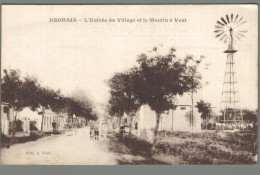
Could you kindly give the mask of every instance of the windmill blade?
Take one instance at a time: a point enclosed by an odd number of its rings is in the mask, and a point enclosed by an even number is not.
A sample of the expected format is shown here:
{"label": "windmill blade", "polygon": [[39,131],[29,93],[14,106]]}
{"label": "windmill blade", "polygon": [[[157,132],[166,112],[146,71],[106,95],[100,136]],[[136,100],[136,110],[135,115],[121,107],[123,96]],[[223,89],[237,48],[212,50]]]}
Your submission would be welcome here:
{"label": "windmill blade", "polygon": [[217,38],[218,38],[225,33],[222,33],[214,36]]}
{"label": "windmill blade", "polygon": [[221,26],[215,25],[214,28],[217,29],[223,29],[223,26]]}
{"label": "windmill blade", "polygon": [[224,41],[224,43],[228,43],[227,42],[229,39],[229,37],[226,37]]}
{"label": "windmill blade", "polygon": [[224,24],[227,25],[227,23],[223,17],[221,17],[222,22],[226,23]]}
{"label": "windmill blade", "polygon": [[229,17],[230,16],[226,15],[226,20],[227,18],[228,23],[231,23],[229,21]]}
{"label": "windmill blade", "polygon": [[239,26],[247,22],[248,21],[244,21],[239,24],[237,25]]}
{"label": "windmill blade", "polygon": [[238,18],[238,14],[237,14],[235,19],[234,22],[235,24]]}
{"label": "windmill blade", "polygon": [[220,39],[221,42],[227,35],[228,34],[224,34]]}
{"label": "windmill blade", "polygon": [[233,14],[231,14],[231,24],[233,21]]}
{"label": "windmill blade", "polygon": [[216,33],[216,34],[221,32],[225,32],[222,30],[215,30],[214,33]]}
{"label": "windmill blade", "polygon": [[240,41],[242,40],[236,35],[235,38],[236,38]]}
{"label": "windmill blade", "polygon": [[217,21],[217,25],[218,24],[222,26],[226,26],[224,24],[219,21]]}
{"label": "windmill blade", "polygon": [[238,30],[238,32],[247,33],[249,31],[247,30]]}
{"label": "windmill blade", "polygon": [[246,36],[240,33],[238,33],[236,34],[242,37],[244,37]]}
{"label": "windmill blade", "polygon": [[223,39],[223,41],[226,41],[228,38],[226,35]]}
{"label": "windmill blade", "polygon": [[224,34],[224,32],[221,33],[216,35],[215,37],[217,38]]}
{"label": "windmill blade", "polygon": [[237,22],[237,25],[243,18],[242,16]]}

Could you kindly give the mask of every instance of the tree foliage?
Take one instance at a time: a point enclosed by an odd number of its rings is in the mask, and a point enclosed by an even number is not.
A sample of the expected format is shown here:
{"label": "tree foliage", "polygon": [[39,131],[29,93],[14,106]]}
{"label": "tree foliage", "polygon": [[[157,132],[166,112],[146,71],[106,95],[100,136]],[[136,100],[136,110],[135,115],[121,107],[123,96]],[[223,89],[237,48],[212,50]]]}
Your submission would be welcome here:
{"label": "tree foliage", "polygon": [[243,120],[248,123],[258,124],[257,123],[258,119],[257,115],[258,117],[258,113],[256,109],[256,111],[248,109],[243,109],[242,112],[243,116]]}
{"label": "tree foliage", "polygon": [[202,100],[200,100],[195,107],[199,108],[198,109],[198,112],[201,113],[201,118],[205,120],[210,118],[213,111],[212,112],[212,108],[211,104]]}
{"label": "tree foliage", "polygon": [[258,112],[257,110],[243,109],[235,109],[237,110],[231,109],[227,109],[226,111],[222,110],[220,111],[221,113],[220,117],[219,115],[220,121],[221,122],[225,121],[224,120],[224,111],[225,113],[225,120],[242,120],[243,118],[243,122],[248,123],[253,123],[254,125],[257,124],[258,120]]}
{"label": "tree foliage", "polygon": [[198,66],[202,60],[194,60],[192,56],[188,56],[183,59],[178,59],[175,54],[176,50],[174,48],[170,48],[169,52],[164,55],[158,53],[158,48],[154,47],[150,54],[140,54],[137,61],[138,66],[131,69],[123,73],[117,73],[109,82],[111,96],[110,103],[111,114],[137,110],[142,104],[148,104],[152,110],[156,112],[156,125],[154,133],[154,146],[156,143],[159,124],[159,119],[162,112],[175,108],[175,97],[178,95],[182,95],[187,92],[196,91],[201,85],[200,81],[201,77],[198,71]]}
{"label": "tree foliage", "polygon": [[139,82],[139,88],[138,95],[142,103],[147,104],[157,113],[161,114],[161,113],[170,109],[174,108],[174,97],[178,95],[182,95],[186,92],[194,91],[199,88],[200,84],[200,76],[197,71],[196,67],[199,63],[194,60],[192,56],[188,56],[182,60],[177,58],[175,54],[176,50],[173,48],[170,49],[169,53],[165,55],[161,55],[157,53],[157,47],[152,50],[156,53],[151,56],[145,54],[141,54],[138,60],[140,73],[142,78]]}
{"label": "tree foliage", "polygon": [[142,104],[148,104],[156,113],[156,124],[154,132],[154,140],[153,145],[155,146],[157,140],[157,136],[159,127],[160,117],[161,113],[175,107],[174,100],[177,95],[182,95],[187,92],[196,91],[201,85],[200,81],[201,77],[197,70],[199,63],[200,65],[201,60],[194,60],[192,56],[188,56],[183,59],[176,58],[175,52],[176,52],[175,48],[170,48],[168,53],[164,55],[158,53],[157,47],[155,47],[150,55],[145,54],[141,54],[137,61],[139,65],[138,69],[139,69],[141,78],[139,82],[138,90],[138,96]]}
{"label": "tree foliage", "polygon": [[20,71],[11,69],[9,70],[4,69],[4,76],[2,77],[1,86],[2,90],[1,91],[2,101],[11,104],[16,112],[20,112],[23,108],[28,107],[34,111],[40,108],[50,109],[51,110],[58,113],[61,112],[67,113],[70,115],[74,114],[80,116],[90,119],[93,119],[97,116],[92,113],[92,105],[86,103],[77,99],[68,97],[64,97],[60,92],[60,90],[56,91],[50,88],[42,87],[37,79],[37,78],[30,76],[22,77]]}
{"label": "tree foliage", "polygon": [[139,76],[139,71],[135,68],[133,68],[123,73],[118,73],[113,76],[109,81],[108,84],[110,88],[111,97],[109,100],[108,110],[110,115],[117,116],[121,118],[124,113],[128,115],[130,123],[130,129],[129,134],[131,134],[132,122],[133,117],[141,105],[140,101],[137,95],[138,88],[136,87]]}
{"label": "tree foliage", "polygon": [[13,70],[7,71],[8,70],[3,70],[4,76],[1,80],[1,97],[2,101],[9,103],[14,107],[14,110],[18,111],[22,109],[24,107],[23,102],[21,90],[22,88],[22,83],[23,83],[20,77],[21,72],[17,70]]}

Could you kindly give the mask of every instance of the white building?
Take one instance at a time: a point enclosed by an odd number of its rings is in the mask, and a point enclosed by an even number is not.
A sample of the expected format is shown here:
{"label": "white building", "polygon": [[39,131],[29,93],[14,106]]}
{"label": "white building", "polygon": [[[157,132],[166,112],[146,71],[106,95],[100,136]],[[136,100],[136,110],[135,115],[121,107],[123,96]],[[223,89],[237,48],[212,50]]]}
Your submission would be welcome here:
{"label": "white building", "polygon": [[[24,124],[26,125],[28,124],[25,124],[27,122],[35,123],[35,125],[39,132],[40,130],[41,132],[41,126],[43,127],[42,130],[44,132],[49,132],[53,130],[52,123],[55,120],[57,124],[58,130],[64,130],[64,127],[68,116],[65,114],[57,114],[50,110],[45,110],[44,116],[42,119],[42,114],[38,114],[38,112],[36,111],[32,111],[32,110],[28,108],[24,108],[21,112],[18,113],[17,119],[19,119],[25,122]],[[27,131],[27,128],[23,128],[26,129],[23,131]],[[42,123],[43,121],[43,125]]]}
{"label": "white building", "polygon": [[3,102],[1,102],[1,133],[3,133],[5,135],[9,135],[9,127],[10,125],[8,124],[14,120],[14,111],[11,105],[7,103]]}
{"label": "white building", "polygon": [[[175,104],[176,108],[165,112],[160,116],[159,131],[176,131],[197,132],[201,132],[201,115],[196,107],[195,107],[200,98],[199,94],[194,94],[193,111],[192,113],[192,102],[190,93],[185,95],[177,97],[177,100]],[[142,105],[140,109],[137,113],[133,119],[132,124],[132,132],[137,134],[148,139],[153,139],[153,132],[155,128],[156,124],[156,113],[147,105]],[[125,114],[122,119],[121,118],[122,123],[129,122],[129,120]]]}

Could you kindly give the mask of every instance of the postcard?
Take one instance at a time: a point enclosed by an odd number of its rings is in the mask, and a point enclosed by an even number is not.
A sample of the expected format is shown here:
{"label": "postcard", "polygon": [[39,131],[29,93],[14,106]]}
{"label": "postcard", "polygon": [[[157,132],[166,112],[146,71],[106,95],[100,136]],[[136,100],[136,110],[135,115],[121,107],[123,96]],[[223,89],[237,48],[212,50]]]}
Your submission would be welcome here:
{"label": "postcard", "polygon": [[2,5],[1,70],[1,147],[0,162],[5,165],[203,165],[234,165],[257,164],[258,156],[258,6],[251,4],[234,4],[230,5]]}

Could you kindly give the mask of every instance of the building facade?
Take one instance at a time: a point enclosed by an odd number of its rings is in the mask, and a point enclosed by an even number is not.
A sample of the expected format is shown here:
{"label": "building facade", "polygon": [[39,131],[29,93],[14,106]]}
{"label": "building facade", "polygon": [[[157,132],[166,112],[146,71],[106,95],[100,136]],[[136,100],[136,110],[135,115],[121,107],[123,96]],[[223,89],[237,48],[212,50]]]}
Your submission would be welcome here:
{"label": "building facade", "polygon": [[1,102],[1,133],[5,135],[9,135],[10,131],[9,132],[10,128],[10,121],[11,123],[14,119],[14,111],[11,105],[7,103],[3,102]]}
{"label": "building facade", "polygon": [[17,120],[21,120],[22,122],[23,133],[24,131],[26,135],[30,133],[30,131],[35,131],[50,132],[53,130],[52,123],[54,120],[57,124],[57,130],[59,131],[63,131],[65,127],[68,116],[64,113],[56,113],[50,110],[45,110],[44,114],[40,113],[36,112],[38,111],[33,111],[29,108],[25,108],[17,114]]}
{"label": "building facade", "polygon": [[[199,102],[198,94],[195,95],[193,101],[193,106],[192,103],[191,95],[187,94],[186,95],[177,97],[177,99],[175,103],[176,107],[175,109],[171,109],[161,114],[160,119],[158,131],[174,131],[197,132],[201,132],[201,125],[202,121],[201,119],[201,115],[196,107],[196,102]],[[143,137],[149,140],[153,138],[153,135],[156,124],[156,113],[147,105],[142,105],[141,107],[134,117],[132,121],[132,133]],[[120,122],[128,125],[131,126],[129,117],[125,113]],[[126,130],[130,129],[126,126]]]}

